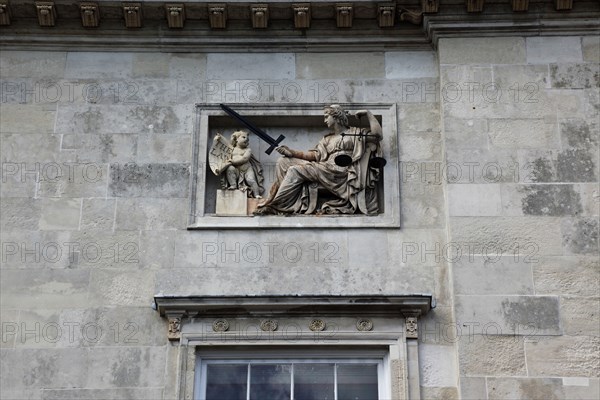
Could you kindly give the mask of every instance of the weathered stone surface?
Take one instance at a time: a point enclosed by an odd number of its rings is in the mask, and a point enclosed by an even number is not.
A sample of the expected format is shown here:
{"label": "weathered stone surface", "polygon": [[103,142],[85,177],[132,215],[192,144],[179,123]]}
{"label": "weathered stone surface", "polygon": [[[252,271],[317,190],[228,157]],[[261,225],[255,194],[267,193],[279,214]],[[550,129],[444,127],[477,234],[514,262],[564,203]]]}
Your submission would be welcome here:
{"label": "weathered stone surface", "polygon": [[427,344],[419,344],[419,356],[420,378],[421,386],[428,387],[453,387],[457,386],[456,355],[455,349],[451,346]]}
{"label": "weathered stone surface", "polygon": [[0,224],[3,230],[14,228],[30,230],[35,230],[39,229],[39,223],[41,215],[42,204],[40,200],[15,198],[3,198],[0,204],[0,212],[2,216]]}
{"label": "weathered stone surface", "polygon": [[53,104],[31,105],[25,104],[2,104],[0,108],[0,133],[34,134],[53,133],[57,106]]}
{"label": "weathered stone surface", "polygon": [[[490,336],[472,335],[464,334],[458,343],[461,376],[483,376],[487,375],[498,376],[523,376],[527,375],[523,339],[517,336]],[[469,325],[470,331],[478,333],[485,332],[486,325]],[[493,333],[493,326],[489,331]]]}
{"label": "weathered stone surface", "polygon": [[387,67],[387,58],[384,58],[384,53],[378,52],[372,53],[298,53],[295,57],[295,71],[297,79],[323,79],[356,78],[385,78]]}
{"label": "weathered stone surface", "polygon": [[124,52],[68,52],[67,57],[64,78],[88,78],[92,79],[105,78],[127,78],[131,77],[132,71],[132,62],[133,54]]}
{"label": "weathered stone surface", "polygon": [[485,399],[487,395],[486,384],[486,378],[462,377],[460,379],[460,389],[461,399],[466,400],[478,400]]}
{"label": "weathered stone surface", "polygon": [[[432,104],[406,103],[398,107],[398,120],[399,128],[402,133],[411,131],[420,132],[440,132],[441,128],[440,109],[439,104]],[[400,139],[400,143],[402,143],[403,137],[401,134]]]}
{"label": "weathered stone surface", "polygon": [[446,117],[444,120],[445,142],[447,148],[478,148],[487,147],[488,143],[488,128],[486,119],[461,119]]}
{"label": "weathered stone surface", "polygon": [[490,144],[495,147],[516,149],[523,148],[544,148],[548,147],[552,148],[558,146],[558,138],[555,121],[550,119],[497,119],[488,121],[489,129]]}
{"label": "weathered stone surface", "polygon": [[[535,102],[539,93],[550,87],[550,82],[547,65],[494,65],[492,68],[494,77],[493,82],[497,85],[496,89],[500,90],[499,101],[502,104],[515,103],[524,103]],[[488,82],[480,82],[482,85]]]}
{"label": "weathered stone surface", "polygon": [[101,197],[106,195],[106,190],[108,178],[108,164],[100,163],[58,163],[54,165],[47,164],[46,173],[42,173],[37,191],[37,197],[58,197],[65,198],[88,197]]}
{"label": "weathered stone surface", "polygon": [[28,390],[35,388],[60,388],[69,385],[81,387],[85,386],[88,373],[89,360],[87,349],[1,349],[0,363],[3,374],[2,380],[6,383],[1,386],[10,385],[10,389],[17,390],[21,389]]}
{"label": "weathered stone surface", "polygon": [[138,150],[138,135],[130,134],[86,134],[82,135],[74,134],[64,134],[61,146],[61,151],[65,153],[72,154],[73,161],[82,164],[81,168],[90,173],[90,179],[94,179],[93,173],[95,168],[104,168],[99,164],[113,162],[125,163],[135,161]]}
{"label": "weathered stone surface", "polygon": [[600,63],[600,37],[596,36],[590,36],[588,37],[583,37],[582,40],[583,60],[589,62],[596,63]]}
{"label": "weathered stone surface", "polygon": [[42,230],[59,230],[63,229],[68,230],[75,230],[79,228],[81,209],[81,199],[70,199],[66,198],[62,199],[48,199],[40,199],[41,207],[41,216],[39,224],[39,228]]}
{"label": "weathered stone surface", "polygon": [[560,129],[561,139],[564,147],[595,150],[597,151],[598,147],[599,134],[598,123],[593,120],[587,121],[583,119],[568,119],[560,122]]}
{"label": "weathered stone surface", "polygon": [[421,393],[422,399],[436,399],[453,400],[457,400],[460,398],[458,394],[458,389],[455,387],[433,387],[421,386]]}
{"label": "weathered stone surface", "polygon": [[458,339],[459,329],[453,319],[453,307],[443,305],[441,306],[436,292],[436,308],[418,319],[419,343],[427,343],[437,345],[449,346],[453,349]]}
{"label": "weathered stone surface", "polygon": [[131,270],[140,268],[139,261],[139,231],[97,231],[93,230],[89,231],[80,230],[71,233],[70,242],[74,243],[72,251],[76,253],[71,265],[83,268],[88,267],[94,269],[114,268]]}
{"label": "weathered stone surface", "polygon": [[[550,185],[539,184],[535,185],[523,185],[513,186],[512,188],[520,198],[520,207],[523,215],[557,216],[574,215],[579,215],[582,211],[582,207],[581,196],[576,189],[574,185]],[[508,191],[504,191],[503,194],[508,196]],[[510,205],[506,204],[507,208]]]}
{"label": "weathered stone surface", "polygon": [[452,216],[500,216],[502,213],[502,208],[500,190],[500,184],[451,184],[447,186],[449,215]]}
{"label": "weathered stone surface", "polygon": [[437,78],[416,78],[409,80],[388,80],[384,79],[362,80],[363,84],[359,88],[362,92],[362,101],[369,102],[385,102],[408,103],[418,103],[423,106],[426,103],[434,104],[439,102],[440,97],[439,92],[439,82]]}
{"label": "weathered stone surface", "polygon": [[560,400],[566,398],[562,385],[562,379],[558,378],[488,378],[487,382],[488,394],[488,399],[493,400],[520,399],[535,399]]}
{"label": "weathered stone surface", "polygon": [[598,218],[589,217],[587,218],[574,218],[564,219],[561,224],[561,226],[563,237],[563,247],[567,254],[598,254],[599,248],[598,241],[600,228]]}
{"label": "weathered stone surface", "polygon": [[1,296],[3,307],[7,307],[23,309],[38,309],[42,303],[46,309],[54,308],[61,309],[71,307],[76,304],[80,307],[88,306],[88,295],[89,271],[81,270],[59,270],[45,269],[43,270],[6,270],[2,272],[1,290]]}
{"label": "weathered stone surface", "polygon": [[177,198],[161,199],[163,198],[119,198],[117,201],[117,206],[115,218],[115,227],[119,230],[152,230],[175,229],[184,229],[187,223],[189,202],[185,199]]}
{"label": "weathered stone surface", "polygon": [[28,176],[22,176],[21,163],[7,162],[2,164],[1,176],[0,195],[2,199],[10,197],[29,198],[35,197],[36,188],[38,179],[38,174],[34,173]]}
{"label": "weathered stone surface", "polygon": [[400,158],[403,162],[408,161],[422,161],[441,160],[442,156],[442,142],[440,132],[405,132],[405,134],[400,142]]}
{"label": "weathered stone surface", "polygon": [[600,397],[600,380],[596,378],[563,378],[563,382],[565,395],[565,399],[582,400],[595,399]]}
{"label": "weathered stone surface", "polygon": [[170,53],[169,72],[169,78],[181,80],[190,80],[203,81],[206,76],[206,54],[180,53]]}
{"label": "weathered stone surface", "polygon": [[552,150],[527,150],[519,151],[520,178],[522,182],[559,182],[563,183],[580,182],[593,182],[597,180],[598,172],[598,165],[595,161],[596,155],[584,149],[567,149],[562,151]]}
{"label": "weathered stone surface", "polygon": [[525,346],[528,370],[531,375],[575,377],[598,377],[600,369],[600,359],[598,355],[600,351],[600,337],[588,336],[563,336],[561,337],[541,338],[536,341],[526,341]]}
{"label": "weathered stone surface", "polygon": [[132,77],[137,78],[162,78],[170,76],[169,72],[170,55],[167,53],[134,53],[132,59]]}
{"label": "weathered stone surface", "polygon": [[187,198],[189,191],[189,165],[177,163],[169,164],[157,164],[111,164],[110,169],[109,195],[117,197],[144,197],[167,198]]}
{"label": "weathered stone surface", "polygon": [[21,335],[19,323],[19,311],[17,310],[3,309],[0,315],[0,323],[3,328],[0,343],[0,348],[4,349],[5,348],[9,349],[14,347],[17,340]]}
{"label": "weathered stone surface", "polygon": [[137,162],[142,163],[189,163],[191,159],[191,137],[188,135],[170,135],[166,136],[150,135],[140,135],[138,139],[137,150]]}
{"label": "weathered stone surface", "polygon": [[95,366],[94,372],[89,374],[87,382],[88,387],[101,388],[130,387],[159,387],[164,385],[164,370],[166,351],[164,346],[154,347],[130,347],[108,348],[94,348],[89,351],[90,364]]}
{"label": "weathered stone surface", "polygon": [[15,51],[3,50],[0,65],[0,76],[3,78],[30,77],[47,78],[53,78],[62,77],[65,69],[65,65],[67,56],[65,52],[48,52],[38,51],[34,52],[28,51]]}
{"label": "weathered stone surface", "polygon": [[84,198],[82,206],[82,212],[80,229],[89,231],[100,230],[111,230],[114,228],[116,199],[92,198],[88,199]]}
{"label": "weathered stone surface", "polygon": [[473,295],[499,294],[512,295],[524,295],[533,294],[532,265],[528,260],[523,257],[508,255],[498,258],[494,256],[485,257],[477,256],[470,257],[467,253],[457,260],[453,260],[454,289],[456,294]]}
{"label": "weathered stone surface", "polygon": [[572,297],[562,297],[560,301],[561,307],[561,315],[566,335],[575,336],[600,336],[600,324],[598,324],[598,318],[600,307],[600,298],[590,298],[588,299]]}
{"label": "weathered stone surface", "polygon": [[[141,268],[164,269],[172,268],[175,266],[174,262],[175,254],[174,256],[175,242],[177,237],[177,232],[172,230],[157,230],[153,231],[142,231],[140,235],[139,258]],[[186,251],[179,252],[182,253],[188,252]],[[188,233],[184,231],[183,233]]]}
{"label": "weathered stone surface", "polygon": [[598,292],[598,287],[600,283],[600,263],[595,255],[591,255],[587,257],[580,256],[576,257],[540,257],[539,262],[533,265],[533,276],[535,288],[537,294],[551,294],[581,296],[596,296]]}
{"label": "weathered stone surface", "polygon": [[63,133],[82,134],[109,134],[113,135],[118,133],[129,134],[135,133],[154,134],[189,134],[193,129],[194,111],[192,106],[185,105],[165,106],[143,104],[139,105],[122,104],[114,105],[103,105],[87,104],[83,105],[67,105],[59,108],[56,120],[56,129]]}
{"label": "weathered stone surface", "polygon": [[465,148],[453,147],[451,148],[446,148],[446,163],[443,167],[442,173],[444,180],[449,183],[466,183],[475,184],[483,183],[488,184],[492,183],[513,182],[519,182],[519,168],[518,155],[513,151],[506,149],[487,150],[486,148]]}
{"label": "weathered stone surface", "polygon": [[239,79],[295,79],[295,58],[293,54],[289,53],[212,53],[207,55],[207,70],[206,75],[207,79],[228,79],[232,77]]}
{"label": "weathered stone surface", "polygon": [[[400,201],[401,213],[401,226],[405,228],[441,228],[445,226],[445,211],[443,193],[441,184],[414,183],[413,179],[420,179],[416,177],[410,177],[411,184],[403,184]],[[431,163],[421,162],[417,164],[421,166],[435,164]],[[426,192],[426,195],[420,196],[416,194],[422,191]]]}
{"label": "weathered stone surface", "polygon": [[598,216],[600,213],[600,209],[599,194],[597,184],[590,183],[588,184],[579,184],[575,185],[577,191],[580,195],[582,200],[582,205],[583,211],[581,215],[594,216]]}
{"label": "weathered stone surface", "polygon": [[482,325],[489,324],[490,328],[486,334],[490,335],[545,335],[562,334],[559,309],[559,297],[549,296],[539,297],[521,296],[456,296],[456,318],[458,323],[466,321],[475,321]]}
{"label": "weathered stone surface", "polygon": [[526,39],[527,63],[532,64],[546,64],[556,62],[577,62],[582,60],[581,37],[527,37]]}
{"label": "weathered stone surface", "polygon": [[517,64],[526,62],[526,56],[525,39],[517,37],[505,37],[501,38],[455,38],[457,39],[444,38],[440,39],[438,44],[439,52],[439,64]]}
{"label": "weathered stone surface", "polygon": [[403,52],[385,52],[385,74],[387,79],[403,79],[412,78],[435,77],[439,76],[438,65],[435,52],[421,51],[416,52],[412,51],[407,51]]}
{"label": "weathered stone surface", "polygon": [[394,231],[387,234],[389,258],[393,265],[399,265],[417,268],[430,267],[445,267],[448,261],[445,251],[445,248],[448,242],[442,229],[403,229],[400,231]]}
{"label": "weathered stone surface", "polygon": [[568,88],[572,89],[597,88],[600,84],[600,64],[550,64],[550,74],[553,88]]}
{"label": "weathered stone surface", "polygon": [[154,275],[145,270],[133,272],[124,272],[112,270],[93,270],[90,280],[90,290],[89,297],[91,302],[98,306],[104,306],[108,305],[119,306],[148,306],[152,301],[154,281]]}
{"label": "weathered stone surface", "polygon": [[162,395],[163,389],[159,388],[133,388],[89,389],[81,389],[48,389],[43,391],[42,400],[82,400],[80,399],[97,400],[111,399],[116,400],[140,400],[159,399]]}
{"label": "weathered stone surface", "polygon": [[217,190],[216,200],[215,214],[221,216],[246,216],[248,212],[247,196],[246,193],[236,189],[237,190]]}
{"label": "weathered stone surface", "polygon": [[70,231],[52,231],[26,230],[17,228],[7,229],[3,228],[1,233],[2,243],[2,258],[1,269],[29,269],[52,268],[58,269],[69,267],[72,263],[69,247],[70,235]]}
{"label": "weathered stone surface", "polygon": [[528,256],[532,260],[541,255],[562,255],[562,244],[563,240],[560,230],[558,218],[518,217],[451,217],[450,226],[452,242],[465,244],[470,243],[478,245],[481,250],[477,254],[482,254],[483,249],[487,251],[488,257],[497,254],[519,254]]}

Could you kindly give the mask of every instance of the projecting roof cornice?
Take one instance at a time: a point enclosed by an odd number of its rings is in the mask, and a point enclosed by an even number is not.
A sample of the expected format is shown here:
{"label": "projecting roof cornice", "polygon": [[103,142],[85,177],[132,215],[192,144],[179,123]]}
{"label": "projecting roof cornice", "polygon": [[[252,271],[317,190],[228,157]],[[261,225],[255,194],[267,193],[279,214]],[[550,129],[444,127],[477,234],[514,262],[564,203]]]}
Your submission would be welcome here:
{"label": "projecting roof cornice", "polygon": [[284,0],[242,1],[208,1],[188,0],[162,1],[151,0],[135,1],[9,0],[0,0],[0,46],[5,49],[161,51],[189,52],[194,51],[339,51],[366,50],[372,51],[403,48],[429,47],[443,37],[538,35],[584,35],[597,33],[600,28],[600,3],[596,0],[412,0],[390,1],[344,1],[314,0],[309,2]]}

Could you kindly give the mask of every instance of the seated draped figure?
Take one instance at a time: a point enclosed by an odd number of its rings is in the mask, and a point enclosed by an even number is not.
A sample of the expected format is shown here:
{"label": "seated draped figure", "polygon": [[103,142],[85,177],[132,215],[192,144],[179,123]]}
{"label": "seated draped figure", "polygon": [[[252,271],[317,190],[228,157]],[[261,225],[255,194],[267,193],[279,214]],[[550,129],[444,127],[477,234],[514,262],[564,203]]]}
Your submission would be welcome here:
{"label": "seated draped figure", "polygon": [[[370,129],[349,126],[348,113],[338,105],[331,105],[324,108],[324,122],[330,130],[317,144],[315,148],[306,152],[293,150],[285,146],[278,146],[277,151],[284,156],[277,161],[275,180],[266,199],[257,208],[254,215],[283,214],[358,214],[375,215],[380,212],[378,202],[378,183],[382,164],[381,151],[382,127],[370,111],[362,110],[355,113],[356,118],[367,116]],[[315,197],[324,192],[325,200],[320,201]],[[372,161],[378,160],[379,164]]]}

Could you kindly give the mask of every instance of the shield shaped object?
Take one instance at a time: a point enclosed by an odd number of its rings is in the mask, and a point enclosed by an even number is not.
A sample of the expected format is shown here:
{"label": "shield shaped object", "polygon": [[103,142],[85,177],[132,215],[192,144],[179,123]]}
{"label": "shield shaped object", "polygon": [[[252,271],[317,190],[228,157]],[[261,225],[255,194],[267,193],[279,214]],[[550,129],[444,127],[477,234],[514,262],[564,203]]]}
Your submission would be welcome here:
{"label": "shield shaped object", "polygon": [[230,143],[221,133],[217,133],[217,134],[213,140],[213,143],[208,155],[209,166],[212,171],[215,175],[220,176],[223,171],[223,166],[228,159],[230,159],[233,151],[233,148]]}

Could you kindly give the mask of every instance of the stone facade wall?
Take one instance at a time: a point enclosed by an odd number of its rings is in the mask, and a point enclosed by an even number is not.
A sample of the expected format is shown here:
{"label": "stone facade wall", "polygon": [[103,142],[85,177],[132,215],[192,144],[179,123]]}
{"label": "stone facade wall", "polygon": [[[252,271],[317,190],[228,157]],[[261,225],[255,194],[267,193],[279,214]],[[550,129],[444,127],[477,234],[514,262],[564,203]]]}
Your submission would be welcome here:
{"label": "stone facade wall", "polygon": [[[523,398],[584,398],[598,388],[598,201],[597,197],[598,169],[598,38],[557,38],[441,39],[438,50],[339,54],[302,53],[186,54],[162,53],[2,52],[1,156],[2,314],[2,398],[105,398],[174,399],[178,348],[166,341],[166,322],[151,307],[154,294],[240,295],[295,294],[351,295],[433,293],[438,306],[420,321],[419,356],[422,398]],[[191,151],[196,103],[230,103],[279,102],[365,102],[398,103],[399,165],[400,175],[401,229],[188,231]],[[503,90],[503,98],[495,100],[490,82]],[[260,246],[262,255],[246,252]]]}

